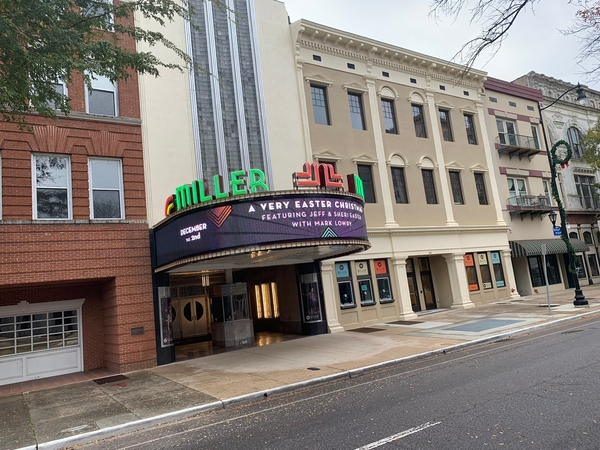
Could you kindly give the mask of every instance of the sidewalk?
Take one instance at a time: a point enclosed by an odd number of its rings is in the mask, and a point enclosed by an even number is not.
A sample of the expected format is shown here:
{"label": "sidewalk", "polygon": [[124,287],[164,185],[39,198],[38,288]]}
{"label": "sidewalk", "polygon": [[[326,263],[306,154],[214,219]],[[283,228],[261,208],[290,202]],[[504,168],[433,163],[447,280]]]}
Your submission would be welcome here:
{"label": "sidewalk", "polygon": [[600,285],[582,287],[590,308],[575,308],[572,303],[574,293],[572,289],[551,294],[552,316],[548,315],[546,294],[523,297],[519,300],[489,304],[466,310],[445,310],[422,313],[416,321],[381,324],[336,334],[305,337],[266,346],[247,348],[107,378],[108,372],[68,375],[52,381],[71,383],[46,389],[28,390],[44,384],[21,383],[23,393],[15,393],[15,386],[0,386],[0,449],[35,448],[60,448],[117,434],[121,431],[144,427],[243,402],[335,379],[354,377],[365,371],[462,347],[501,339],[561,321],[574,320],[600,313]]}

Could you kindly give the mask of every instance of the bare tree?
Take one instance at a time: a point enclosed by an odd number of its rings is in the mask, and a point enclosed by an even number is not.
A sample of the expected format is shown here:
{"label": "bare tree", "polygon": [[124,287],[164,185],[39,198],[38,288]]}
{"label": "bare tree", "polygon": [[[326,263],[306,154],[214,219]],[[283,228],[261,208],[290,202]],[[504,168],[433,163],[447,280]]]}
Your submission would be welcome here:
{"label": "bare tree", "polygon": [[[453,58],[465,65],[467,70],[471,68],[479,57],[486,51],[491,51],[492,57],[497,53],[503,41],[508,35],[509,31],[521,13],[527,9],[534,11],[535,4],[540,4],[540,0],[431,0],[430,15],[437,19],[442,16],[458,17],[460,13],[467,11],[470,15],[470,23],[481,23],[482,29],[480,34],[463,45]],[[576,6],[578,10],[573,18],[573,27],[560,31],[565,35],[576,35],[580,39],[582,47],[577,57],[577,63],[582,64],[583,62],[592,63],[591,69],[584,72],[592,81],[600,78],[600,0],[565,0],[565,2]]]}

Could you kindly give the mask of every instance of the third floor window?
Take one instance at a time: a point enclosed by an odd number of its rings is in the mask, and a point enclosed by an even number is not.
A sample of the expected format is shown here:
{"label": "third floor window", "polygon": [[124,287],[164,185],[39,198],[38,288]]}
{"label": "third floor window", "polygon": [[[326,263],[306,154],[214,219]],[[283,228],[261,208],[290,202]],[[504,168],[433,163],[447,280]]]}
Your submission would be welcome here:
{"label": "third floor window", "polygon": [[382,99],[382,109],[384,121],[384,128],[386,133],[391,134],[398,134],[394,105],[394,101],[390,99]]}
{"label": "third floor window", "polygon": [[350,114],[352,126],[353,129],[361,130],[365,130],[364,114],[363,109],[362,96],[361,94],[349,92],[348,94],[348,98]]}
{"label": "third floor window", "polygon": [[328,109],[328,104],[326,87],[311,84],[310,86],[314,117],[315,123],[325,125],[331,125],[330,121]]}
{"label": "third floor window", "polygon": [[440,122],[442,134],[444,141],[452,142],[454,140],[453,137],[450,118],[450,111],[441,109],[439,111]]}
{"label": "third floor window", "polygon": [[578,129],[574,127],[570,127],[568,130],[568,138],[572,151],[572,156],[575,158],[580,158],[583,153],[583,149],[581,143],[582,137],[581,139],[581,134]]}
{"label": "third floor window", "polygon": [[476,136],[474,120],[474,116],[471,114],[464,114],[464,119],[467,138],[468,143],[472,145],[477,145],[477,140]]}
{"label": "third floor window", "polygon": [[412,104],[412,113],[414,122],[416,137],[427,138],[425,122],[423,111],[423,106],[416,104]]}

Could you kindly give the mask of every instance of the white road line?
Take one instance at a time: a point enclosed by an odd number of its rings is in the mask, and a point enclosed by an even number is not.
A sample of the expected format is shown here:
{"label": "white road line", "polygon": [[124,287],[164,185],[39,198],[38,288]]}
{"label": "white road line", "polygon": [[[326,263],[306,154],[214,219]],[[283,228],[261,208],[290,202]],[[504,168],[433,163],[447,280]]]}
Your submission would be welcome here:
{"label": "white road line", "polygon": [[409,429],[402,432],[372,443],[366,445],[358,448],[355,450],[369,450],[383,445],[387,443],[395,441],[407,436],[421,431],[425,429],[436,425],[442,422],[436,422],[434,423],[428,422],[426,423]]}

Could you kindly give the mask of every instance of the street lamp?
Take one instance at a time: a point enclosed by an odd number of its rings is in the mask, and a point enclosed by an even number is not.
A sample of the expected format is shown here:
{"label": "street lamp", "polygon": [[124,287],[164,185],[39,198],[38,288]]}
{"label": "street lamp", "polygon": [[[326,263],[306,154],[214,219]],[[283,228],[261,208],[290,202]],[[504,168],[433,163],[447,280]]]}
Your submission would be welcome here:
{"label": "street lamp", "polygon": [[[569,240],[566,225],[566,214],[562,202],[559,197],[556,179],[556,167],[553,161],[553,156],[548,143],[542,116],[542,111],[552,106],[571,91],[576,90],[578,103],[583,105],[586,98],[584,91],[579,82],[577,85],[567,90],[547,106],[541,107],[540,102],[538,102],[539,117],[547,153],[550,168],[552,195],[557,203],[560,217],[560,221],[561,237],[567,246],[568,254],[568,270],[571,274],[574,280],[575,287],[574,306],[587,306],[588,302],[582,292],[577,273],[575,269],[575,252],[573,247]],[[549,216],[554,229],[556,222],[556,212],[550,211]]]}

